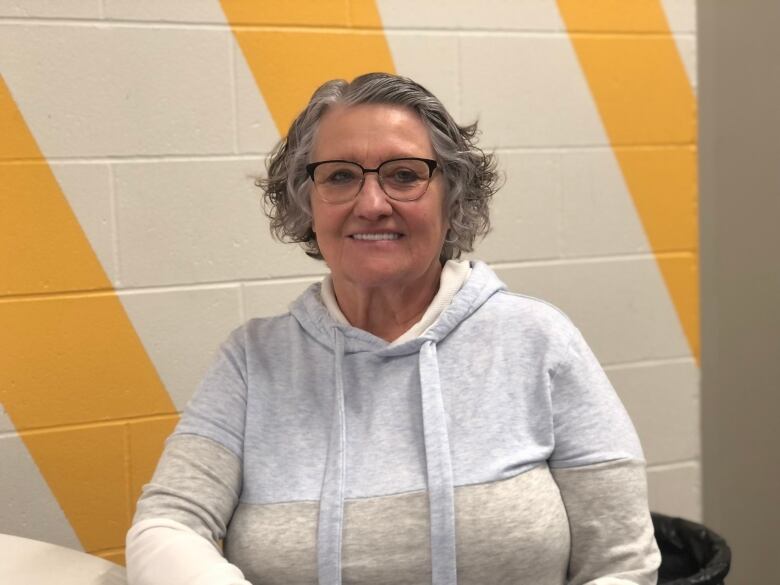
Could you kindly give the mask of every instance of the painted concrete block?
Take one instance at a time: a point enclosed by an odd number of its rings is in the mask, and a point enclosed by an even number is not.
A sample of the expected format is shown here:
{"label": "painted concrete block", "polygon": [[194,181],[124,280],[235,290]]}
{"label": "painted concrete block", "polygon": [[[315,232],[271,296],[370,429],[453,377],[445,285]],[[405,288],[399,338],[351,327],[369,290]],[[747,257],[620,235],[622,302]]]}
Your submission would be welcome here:
{"label": "painted concrete block", "polygon": [[88,552],[122,547],[129,522],[128,493],[129,478],[127,473],[125,428],[123,423],[115,422],[110,424],[54,430],[31,434],[25,437],[26,444],[84,548]]}
{"label": "painted concrete block", "polygon": [[233,24],[246,25],[328,27],[346,26],[349,22],[349,0],[299,0],[295,2],[246,2],[242,0],[222,0],[221,4],[229,15]]}
{"label": "painted concrete block", "polygon": [[182,288],[162,291],[154,290],[124,291],[120,295],[120,299],[177,410],[182,410],[200,382],[218,347],[233,329],[241,323],[238,284],[199,288]]}
{"label": "painted concrete block", "polygon": [[688,79],[694,89],[698,88],[697,53],[696,37],[692,36],[687,36],[677,35],[675,39]]}
{"label": "painted concrete block", "polygon": [[49,18],[99,18],[101,14],[101,0],[0,0],[0,16],[18,18],[34,18],[38,17]]}
{"label": "painted concrete block", "polygon": [[610,148],[564,152],[561,156],[561,176],[563,195],[561,234],[561,252],[564,257],[605,255],[648,252],[649,245],[618,163]]}
{"label": "painted concrete block", "polygon": [[[3,533],[44,541],[79,550],[82,546],[50,489],[20,437],[11,435],[0,436],[0,469],[5,470],[0,475],[0,525]],[[0,428],[7,428],[11,425],[7,417],[0,413]]]}
{"label": "painted concrete block", "polygon": [[108,164],[79,164],[51,163],[50,167],[82,229],[109,279],[116,285],[116,260],[114,250],[115,235],[111,186]]}
{"label": "painted concrete block", "polygon": [[202,160],[196,161],[116,164],[115,170],[121,281],[123,286],[140,286],[216,282],[323,273],[323,266],[307,258],[298,246],[282,244],[272,239],[261,206],[261,194],[254,182],[261,169],[259,160]]}
{"label": "painted concrete block", "polygon": [[700,457],[699,370],[693,359],[679,362],[633,364],[608,367],[607,373],[633,421],[641,440],[646,459],[650,465],[695,459]]}
{"label": "painted concrete block", "polygon": [[152,0],[134,0],[130,3],[126,0],[103,0],[104,8],[104,15],[106,19],[159,22],[198,23],[224,23],[224,15],[221,9],[219,0],[167,0],[163,2]]}
{"label": "painted concrete block", "polygon": [[[555,2],[551,0],[525,0],[521,3],[514,0],[487,0],[477,3],[467,0],[448,1],[445,8],[438,2],[419,3],[409,0],[379,0],[378,5],[385,28],[420,28],[433,29],[442,28],[534,31],[561,31],[565,29]],[[674,33],[690,33],[696,30],[695,0],[661,0],[669,27]],[[626,23],[620,30],[640,30],[630,23]],[[358,11],[352,11],[358,15],[353,21],[356,26],[362,25]]]}
{"label": "painted concrete block", "polygon": [[[4,163],[1,170],[3,191],[0,204],[2,208],[0,232],[0,295],[50,294],[67,291],[103,290],[111,285],[105,272],[59,184],[47,163],[43,161]],[[90,219],[88,224],[92,234],[100,234],[101,224],[109,214],[104,205],[107,201],[105,192],[98,195],[96,213],[86,212]],[[91,192],[96,185],[87,179],[88,175],[80,178],[87,180],[86,192]],[[105,251],[110,250],[108,245],[100,248]]]}
{"label": "painted concrete block", "polygon": [[0,436],[15,432],[14,426],[2,402],[0,402]]}
{"label": "painted concrete block", "polygon": [[629,258],[599,259],[571,262],[535,263],[518,266],[497,266],[497,273],[511,290],[547,300],[562,309],[580,329],[603,365],[690,356],[690,350],[654,259],[649,258]]}
{"label": "painted concrete block", "polygon": [[462,103],[461,114],[464,119],[480,118],[484,133],[483,143],[488,146],[500,147],[557,146],[608,144],[600,119],[581,69],[567,36],[533,36],[525,34],[462,34],[460,39]]}
{"label": "painted concrete block", "polygon": [[43,153],[48,157],[225,153],[233,149],[233,123],[230,65],[231,36],[228,30],[111,26],[99,24],[65,25],[4,25],[0,26],[0,64],[6,81]]}
{"label": "painted concrete block", "polygon": [[325,81],[336,78],[351,79],[370,70],[389,70],[394,68],[383,30],[376,29],[357,32],[352,29],[343,27],[321,28],[304,26],[292,28],[276,27],[244,27],[234,30],[236,38],[253,73],[257,76],[264,97],[280,134],[286,134],[291,123],[307,103],[315,90]]}
{"label": "painted concrete block", "polygon": [[242,285],[243,292],[244,314],[246,319],[272,316],[286,313],[290,304],[307,288],[313,283],[321,281],[323,277],[315,277],[284,281],[271,281],[246,283]]}
{"label": "painted concrete block", "polygon": [[654,253],[666,252],[693,253],[698,249],[698,199],[696,145],[635,148],[617,148],[614,153],[630,181],[630,192],[626,192],[625,199],[630,199],[641,221],[643,230]]}
{"label": "painted concrete block", "polygon": [[692,143],[696,138],[695,102],[673,37],[661,34],[584,34],[567,39],[576,47],[577,53],[586,67],[583,71],[587,76],[598,102],[598,109],[605,117],[610,138],[614,144],[638,146]]}
{"label": "painted concrete block", "polygon": [[500,152],[496,152],[499,168],[506,182],[493,199],[490,213],[492,230],[483,242],[478,242],[475,250],[471,257],[490,262],[508,262],[524,260],[557,258],[560,254],[561,190],[559,154],[543,152]]}
{"label": "painted concrete block", "polygon": [[[424,35],[393,32],[387,32],[386,37],[392,53],[398,73],[409,76],[424,85],[434,93],[457,119],[459,105],[457,40],[452,35]],[[236,99],[238,150],[242,153],[270,153],[282,133],[286,134],[288,128],[277,129],[255,80],[238,45],[234,43],[234,53],[236,76]]]}
{"label": "painted concrete block", "polygon": [[175,412],[156,372],[116,296],[110,293],[79,296],[73,295],[49,298],[38,297],[0,303],[0,348],[0,399],[13,420],[18,431],[105,421]]}
{"label": "painted concrete block", "polygon": [[678,465],[653,467],[648,468],[648,492],[650,509],[670,516],[681,517],[698,522],[702,521],[701,492],[701,472],[700,465],[696,462],[690,462]]}
{"label": "painted concrete block", "polygon": [[[467,0],[450,1],[445,4],[437,2],[416,2],[412,0],[381,0],[377,3],[380,10],[384,28],[466,29],[556,31],[561,30],[563,26],[554,2],[546,0],[525,0],[521,3],[514,0],[486,0],[477,3]],[[356,18],[355,25],[361,25],[360,19]]]}
{"label": "painted concrete block", "polygon": [[696,0],[661,0],[668,23],[670,28],[673,33],[695,33],[697,28],[696,17]]}
{"label": "painted concrete block", "polygon": [[468,124],[474,121],[462,119],[460,114],[458,39],[454,34],[432,34],[420,32],[387,31],[386,36],[398,74],[408,76],[428,89],[441,101],[456,121],[460,124]]}
{"label": "painted concrete block", "polygon": [[[577,0],[556,2],[562,14],[569,23],[570,31],[574,33],[586,33],[632,35],[667,33],[671,28],[662,2],[654,1],[646,1],[639,3],[635,3],[628,9],[620,7],[612,0],[595,0],[587,4],[587,9],[579,8],[586,5],[577,2]],[[684,11],[679,10],[670,1],[669,6],[675,13],[676,21],[687,18]]]}
{"label": "painted concrete block", "polygon": [[[237,151],[243,153],[268,153],[273,149],[281,135],[274,122],[255,79],[238,44],[233,40],[231,49],[234,66],[236,101],[236,129]],[[264,168],[262,157],[258,161],[258,168]]]}

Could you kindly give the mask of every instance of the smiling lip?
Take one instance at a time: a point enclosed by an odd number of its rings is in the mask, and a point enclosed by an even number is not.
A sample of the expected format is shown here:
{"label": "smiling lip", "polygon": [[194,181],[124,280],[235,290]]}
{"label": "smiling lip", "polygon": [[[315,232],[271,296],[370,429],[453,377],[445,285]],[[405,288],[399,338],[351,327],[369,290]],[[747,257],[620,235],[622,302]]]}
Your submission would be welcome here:
{"label": "smiling lip", "polygon": [[394,232],[385,232],[381,233],[356,233],[349,236],[350,238],[361,241],[379,241],[396,240],[402,237],[402,234]]}

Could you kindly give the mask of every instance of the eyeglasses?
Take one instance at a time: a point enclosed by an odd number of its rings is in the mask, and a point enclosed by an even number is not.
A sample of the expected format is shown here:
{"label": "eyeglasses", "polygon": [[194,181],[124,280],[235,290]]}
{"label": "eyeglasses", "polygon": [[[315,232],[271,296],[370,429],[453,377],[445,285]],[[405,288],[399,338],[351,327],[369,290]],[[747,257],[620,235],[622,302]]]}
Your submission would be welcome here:
{"label": "eyeglasses", "polygon": [[306,166],[307,173],[314,183],[317,194],[325,202],[334,204],[347,202],[355,199],[364,185],[366,173],[377,173],[379,185],[387,196],[396,201],[413,201],[419,199],[426,192],[437,165],[437,161],[421,158],[399,158],[385,161],[376,168],[372,169],[365,168],[354,162],[342,160],[317,161]]}

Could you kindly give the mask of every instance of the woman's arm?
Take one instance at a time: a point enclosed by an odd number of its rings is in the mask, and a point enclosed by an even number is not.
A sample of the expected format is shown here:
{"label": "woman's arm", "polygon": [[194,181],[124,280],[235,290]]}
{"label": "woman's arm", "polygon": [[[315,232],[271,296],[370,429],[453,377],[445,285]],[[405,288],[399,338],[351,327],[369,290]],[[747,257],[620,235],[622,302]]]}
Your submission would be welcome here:
{"label": "woman's arm", "polygon": [[220,545],[237,502],[241,483],[240,462],[236,456],[212,440],[192,435],[179,435],[170,439],[151,482],[145,486],[137,506],[133,528],[128,532],[126,548],[129,585],[248,585],[240,570],[222,556]]}
{"label": "woman's arm", "polygon": [[641,461],[626,459],[581,467],[552,469],[552,474],[559,487],[569,521],[571,538],[571,554],[569,564],[568,577],[570,585],[626,585],[631,584],[656,585],[660,556],[654,537],[654,531],[647,504],[645,468]]}
{"label": "woman's arm", "polygon": [[221,544],[241,493],[243,440],[246,403],[246,370],[241,330],[237,330],[220,349],[217,358],[188,405],[174,434],[170,437],[151,481],[145,486],[138,502],[132,529],[128,532],[126,547],[128,578],[130,585],[248,585],[240,570],[222,557]]}
{"label": "woman's arm", "polygon": [[655,585],[660,559],[648,506],[644,457],[634,427],[600,365],[579,332],[574,330],[565,357],[551,375],[551,395],[555,440],[555,447],[549,462],[568,515],[571,537],[571,551],[568,575],[570,585]]}
{"label": "woman's arm", "polygon": [[127,547],[128,581],[130,585],[155,585],[159,584],[182,585],[250,585],[238,568],[227,561],[211,543],[186,526],[174,521],[161,518],[149,518],[134,525],[127,535]]}

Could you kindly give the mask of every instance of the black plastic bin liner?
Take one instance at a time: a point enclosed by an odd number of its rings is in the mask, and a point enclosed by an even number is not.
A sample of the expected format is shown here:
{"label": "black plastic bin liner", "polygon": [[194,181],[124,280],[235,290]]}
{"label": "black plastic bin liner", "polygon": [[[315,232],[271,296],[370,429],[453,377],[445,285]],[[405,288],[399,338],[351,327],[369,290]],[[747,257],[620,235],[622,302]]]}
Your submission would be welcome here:
{"label": "black plastic bin liner", "polygon": [[719,535],[700,524],[680,518],[671,517],[653,512],[651,514],[655,531],[655,535],[662,557],[658,581],[659,585],[722,585],[730,567],[731,551],[725,540]]}

